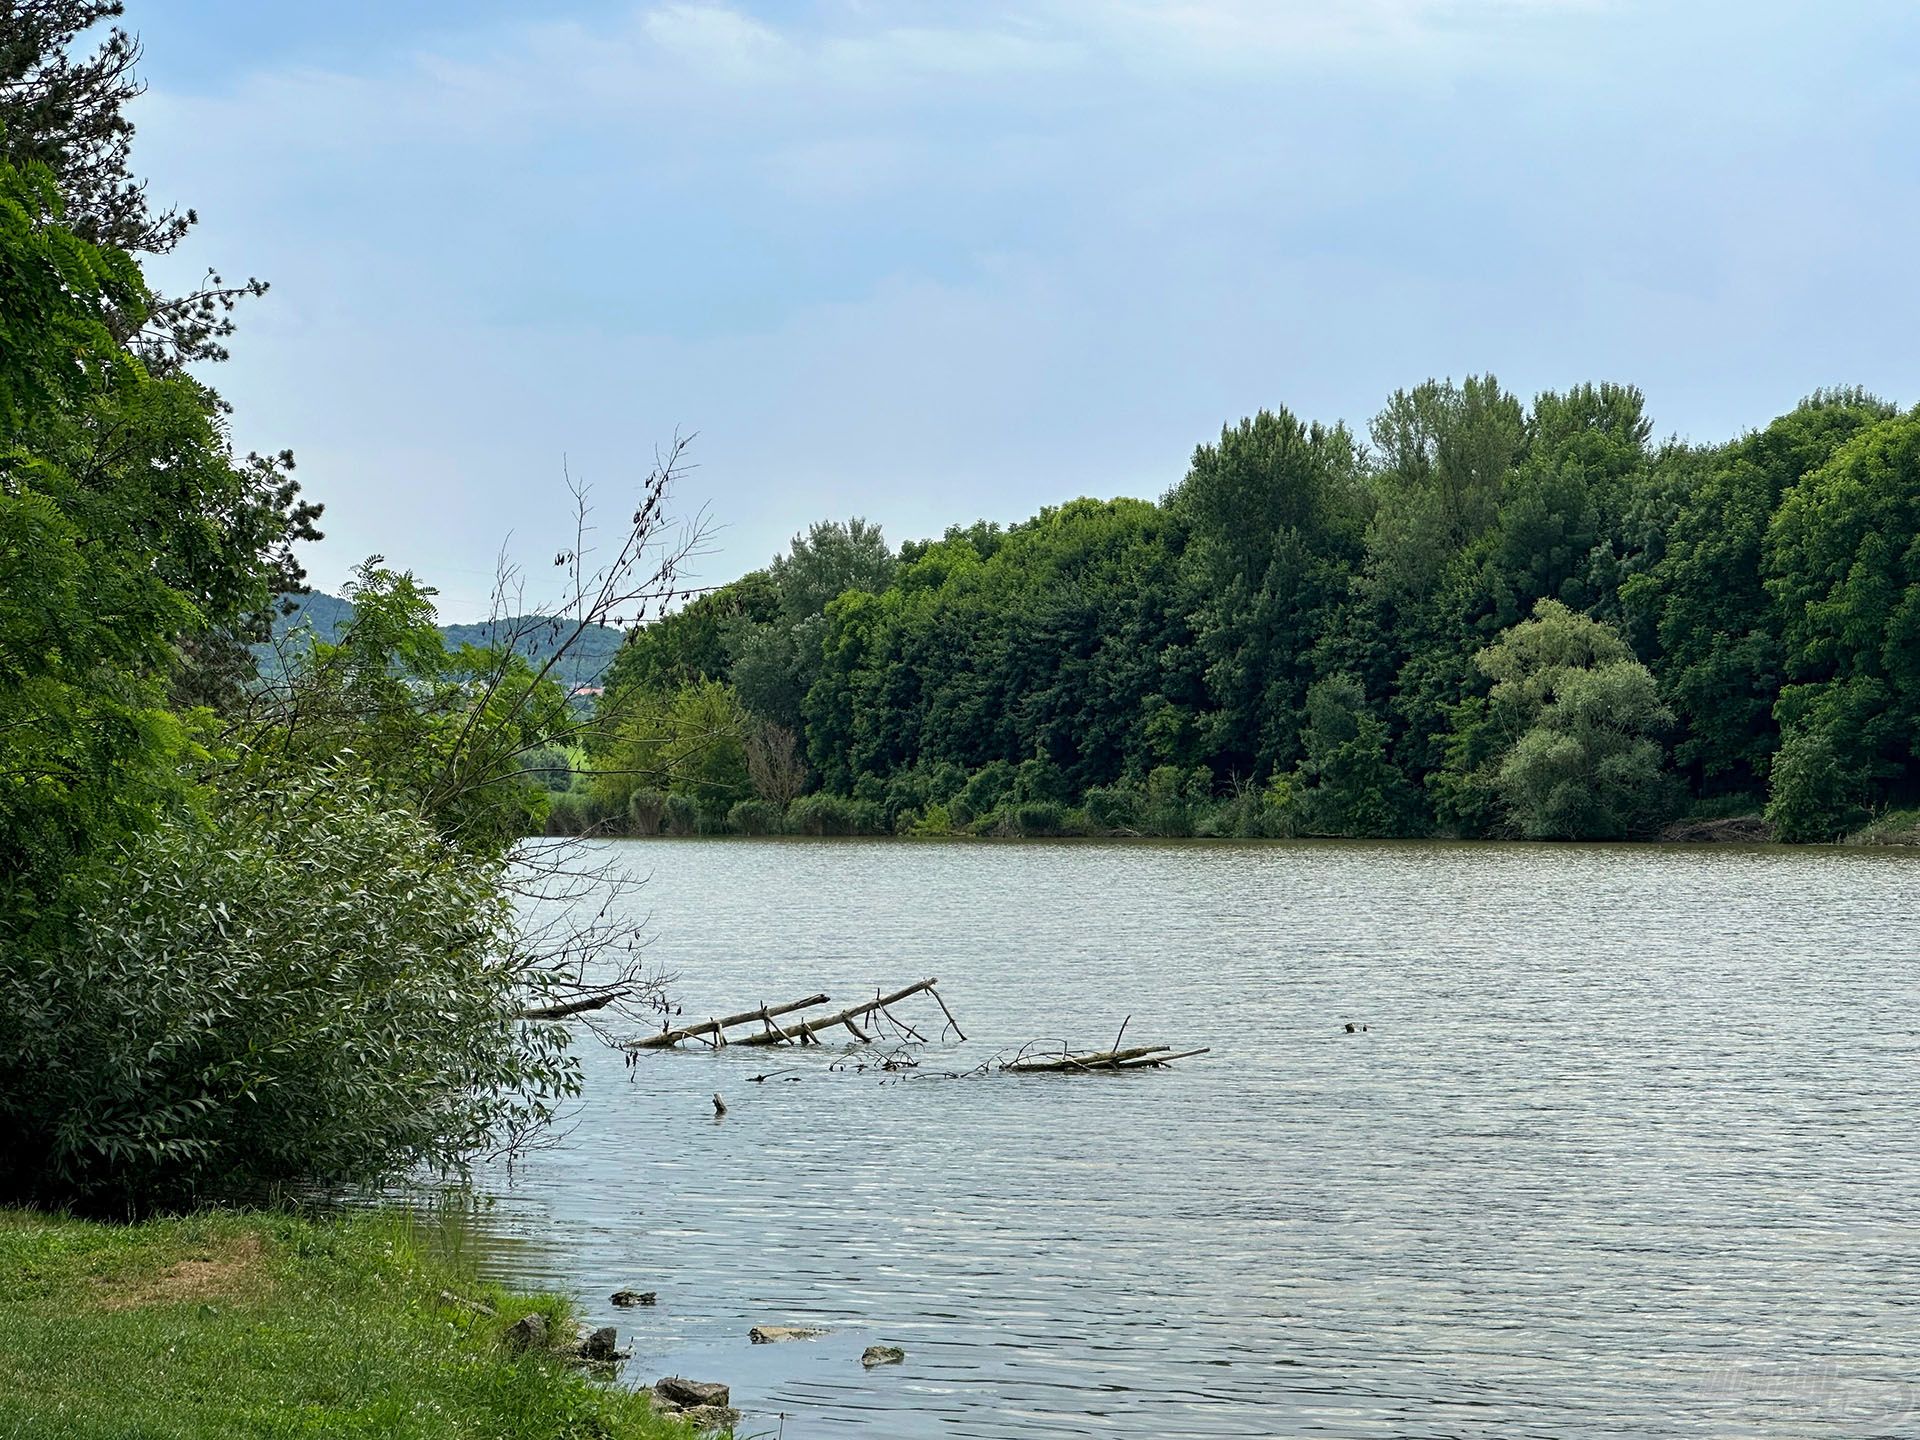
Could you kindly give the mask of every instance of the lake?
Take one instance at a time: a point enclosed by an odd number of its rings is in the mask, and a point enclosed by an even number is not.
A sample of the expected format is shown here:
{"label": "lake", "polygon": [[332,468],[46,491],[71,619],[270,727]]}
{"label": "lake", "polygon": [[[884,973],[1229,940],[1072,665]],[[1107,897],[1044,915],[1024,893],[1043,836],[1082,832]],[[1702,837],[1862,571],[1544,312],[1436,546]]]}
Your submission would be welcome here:
{"label": "lake", "polygon": [[[576,1293],[592,1322],[618,1324],[635,1384],[669,1373],[730,1382],[748,1434],[808,1437],[1784,1436],[1920,1434],[1920,856],[1859,850],[1433,844],[660,840],[605,845],[604,858],[649,881],[634,899],[689,1018],[827,992],[848,1003],[933,975],[970,1040],[928,1046],[913,1079],[833,1071],[846,1047],[620,1054],[587,1048],[589,1091],[569,1135],[489,1183],[485,1264],[502,1279]],[[1127,1041],[1213,1048],[1172,1068],[1112,1076],[942,1078],[1042,1036],[1102,1049],[1128,1016]],[[746,1330],[762,1322],[832,1327],[816,1341],[751,1347]],[[606,1297],[622,1286],[660,1292],[656,1309],[614,1310]],[[903,1346],[905,1364],[864,1371],[859,1353],[874,1342]],[[900,1017],[938,1034],[939,1010],[923,995],[900,1004]]]}

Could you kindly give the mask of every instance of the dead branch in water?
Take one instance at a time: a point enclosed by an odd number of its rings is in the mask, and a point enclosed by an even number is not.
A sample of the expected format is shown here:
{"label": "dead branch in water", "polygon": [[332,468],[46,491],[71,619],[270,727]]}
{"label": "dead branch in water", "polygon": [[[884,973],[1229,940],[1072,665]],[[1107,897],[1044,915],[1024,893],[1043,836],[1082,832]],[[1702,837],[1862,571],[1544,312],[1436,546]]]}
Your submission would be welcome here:
{"label": "dead branch in water", "polygon": [[669,1048],[686,1039],[712,1035],[717,1037],[716,1044],[726,1043],[724,1029],[761,1020],[767,1024],[770,1032],[765,1038],[756,1037],[740,1043],[773,1043],[776,1035],[781,1039],[788,1038],[787,1033],[772,1025],[772,1017],[830,1003],[831,997],[823,992],[773,1008],[763,1005],[754,1009],[677,1028],[664,1030],[659,1034],[628,1042],[622,1047],[630,1051],[642,1049]]}
{"label": "dead branch in water", "polygon": [[[875,1012],[886,1013],[886,1007],[912,995],[933,989],[938,983],[934,977],[858,1005],[852,1006],[829,1016],[803,1021],[793,1026],[785,1036],[779,1037],[769,1034],[751,1035],[734,1042],[743,1045],[764,1045],[780,1043],[784,1037],[802,1044],[819,1043],[816,1037],[818,1031],[831,1029]],[[918,1038],[916,1032],[894,1020],[895,1024]]]}
{"label": "dead branch in water", "polygon": [[1010,1073],[1044,1073],[1116,1067],[1122,1063],[1173,1051],[1171,1045],[1151,1045],[1126,1049],[1063,1055],[1044,1059],[1017,1058],[1001,1067]]}
{"label": "dead branch in water", "polygon": [[[861,1045],[873,1045],[881,1027],[872,1026],[873,1035],[856,1023],[864,1017],[878,1013],[897,1034],[925,1044],[923,1034],[891,1013],[888,1007],[921,992],[932,993],[956,1034],[960,1030],[936,989],[938,979],[930,978],[822,1017],[792,1022],[783,1027],[773,1018],[831,1003],[829,995],[821,993],[779,1006],[760,1005],[756,1008],[687,1025],[663,1029],[660,1033],[625,1042],[623,1048],[631,1054],[639,1050],[670,1048],[687,1039],[702,1039],[716,1049],[730,1044],[764,1046],[780,1044],[819,1045],[818,1033],[843,1026]],[[726,1031],[759,1021],[760,1029],[748,1035],[729,1036]]]}
{"label": "dead branch in water", "polygon": [[617,990],[557,1005],[522,1009],[516,1017],[525,1020],[555,1020],[600,1009],[624,998],[625,991]]}

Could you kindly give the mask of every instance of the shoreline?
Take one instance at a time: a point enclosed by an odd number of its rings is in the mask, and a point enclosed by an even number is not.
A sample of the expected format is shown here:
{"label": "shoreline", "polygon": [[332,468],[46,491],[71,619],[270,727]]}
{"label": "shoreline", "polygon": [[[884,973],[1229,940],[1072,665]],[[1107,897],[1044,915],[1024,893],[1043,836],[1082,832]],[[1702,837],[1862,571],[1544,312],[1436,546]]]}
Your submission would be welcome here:
{"label": "shoreline", "polygon": [[576,1347],[515,1346],[526,1334],[574,1335],[575,1307],[562,1295],[521,1293],[479,1280],[459,1256],[440,1252],[424,1226],[401,1210],[381,1209],[308,1218],[286,1211],[221,1211],[125,1223],[15,1210],[0,1211],[0,1392],[8,1395],[0,1436],[59,1435],[74,1440],[110,1440],[136,1421],[142,1436],[213,1440],[264,1433],[454,1440],[474,1434],[511,1434],[520,1440],[595,1434],[607,1440],[671,1440],[703,1433],[655,1411],[651,1392],[610,1383],[579,1368]]}

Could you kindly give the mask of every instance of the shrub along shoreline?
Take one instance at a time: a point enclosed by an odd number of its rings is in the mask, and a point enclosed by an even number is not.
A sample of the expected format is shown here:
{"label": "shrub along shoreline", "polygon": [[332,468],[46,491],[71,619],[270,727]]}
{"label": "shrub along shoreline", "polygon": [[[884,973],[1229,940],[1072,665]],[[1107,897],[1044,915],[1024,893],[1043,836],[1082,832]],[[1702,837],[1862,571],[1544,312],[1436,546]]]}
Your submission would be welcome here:
{"label": "shrub along shoreline", "polygon": [[0,1440],[57,1435],[75,1440],[223,1440],[268,1436],[380,1437],[384,1440],[462,1440],[476,1436],[667,1440],[694,1432],[653,1412],[647,1396],[594,1380],[547,1354],[513,1354],[500,1338],[523,1315],[541,1313],[561,1332],[572,1319],[561,1297],[515,1294],[477,1281],[403,1215],[372,1212],[315,1220],[277,1212],[212,1212],[127,1225],[78,1220],[33,1212],[0,1211]]}

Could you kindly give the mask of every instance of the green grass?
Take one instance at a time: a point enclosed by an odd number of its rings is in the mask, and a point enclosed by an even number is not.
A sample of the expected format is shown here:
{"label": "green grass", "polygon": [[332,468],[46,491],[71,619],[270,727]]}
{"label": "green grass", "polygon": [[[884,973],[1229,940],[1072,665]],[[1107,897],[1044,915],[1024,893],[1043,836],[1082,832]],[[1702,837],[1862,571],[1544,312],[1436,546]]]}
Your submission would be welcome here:
{"label": "green grass", "polygon": [[[572,1324],[562,1298],[514,1295],[470,1280],[405,1221],[381,1214],[315,1221],[278,1213],[214,1214],[120,1226],[0,1210],[0,1437],[41,1440],[218,1440],[239,1437],[377,1437],[387,1440],[658,1440],[692,1434],[679,1424],[651,1415],[644,1397],[595,1382],[545,1355],[511,1357],[498,1341],[501,1329],[529,1311],[541,1310],[557,1328]],[[492,1318],[441,1302],[442,1290],[491,1303]]]}
{"label": "green grass", "polygon": [[1854,845],[1920,845],[1920,810],[1901,810],[1886,812],[1875,818],[1872,822],[1847,837],[1846,843]]}

